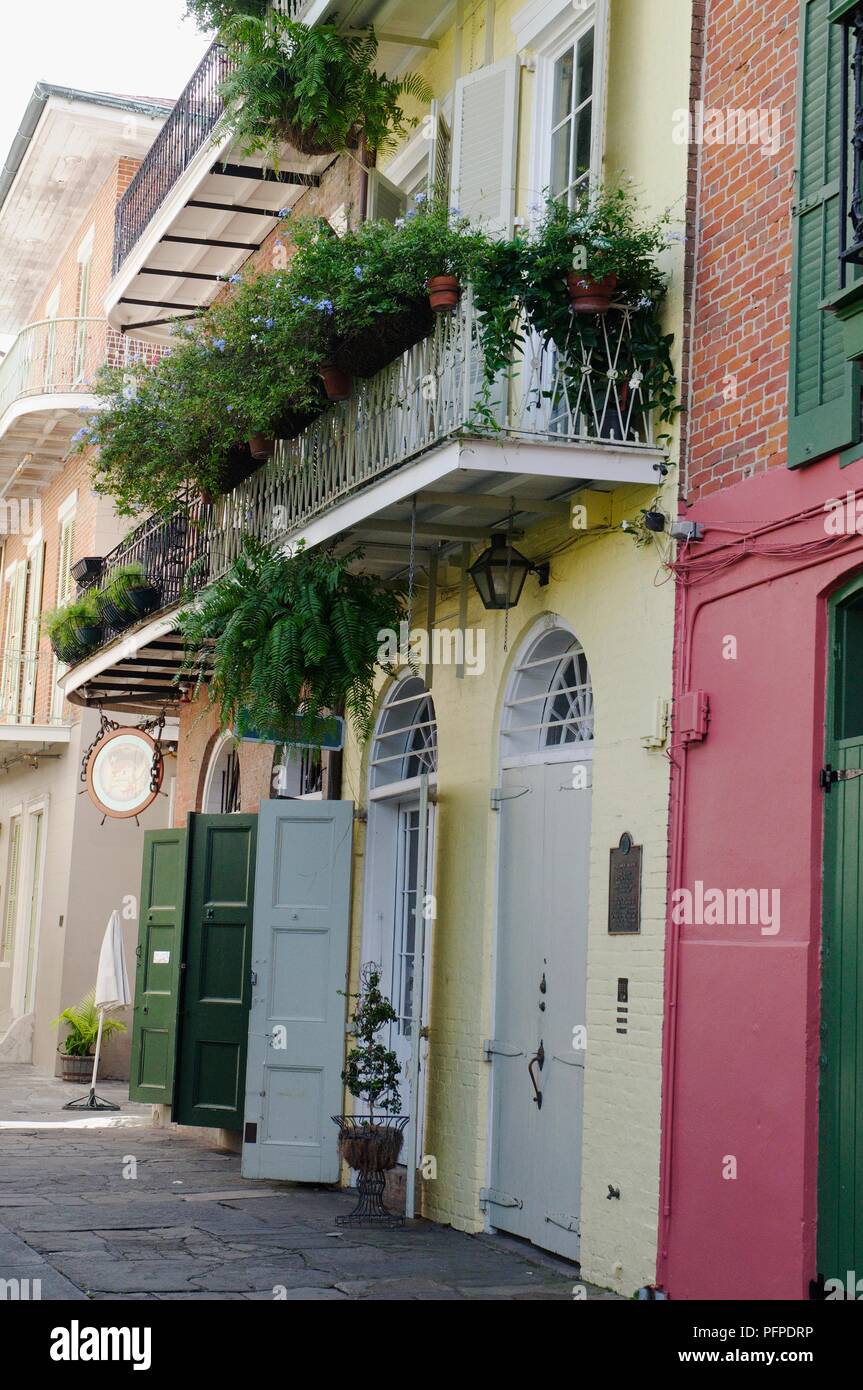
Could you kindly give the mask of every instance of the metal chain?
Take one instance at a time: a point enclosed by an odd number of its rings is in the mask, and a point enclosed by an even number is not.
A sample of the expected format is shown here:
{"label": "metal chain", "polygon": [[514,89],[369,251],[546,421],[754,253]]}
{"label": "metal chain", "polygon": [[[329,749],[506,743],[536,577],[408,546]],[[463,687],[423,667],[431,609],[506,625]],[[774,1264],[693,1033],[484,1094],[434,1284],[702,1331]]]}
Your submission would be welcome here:
{"label": "metal chain", "polygon": [[120,726],[117,722],[110,720],[99,705],[98,710],[100,717],[100,726],[93,740],[83,755],[80,777],[81,782],[86,784],[87,778],[87,770],[90,759],[98,745],[106,736],[110,732],[116,731]]}

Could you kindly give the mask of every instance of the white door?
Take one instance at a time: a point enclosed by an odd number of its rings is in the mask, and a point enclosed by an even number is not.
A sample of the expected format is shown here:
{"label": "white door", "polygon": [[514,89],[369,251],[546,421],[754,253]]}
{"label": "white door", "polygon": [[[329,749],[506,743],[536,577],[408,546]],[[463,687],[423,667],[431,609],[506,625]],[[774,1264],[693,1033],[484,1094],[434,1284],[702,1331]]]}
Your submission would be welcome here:
{"label": "white door", "polygon": [[591,802],[592,708],[586,662],[579,646],[560,629],[527,652],[510,702],[510,750],[529,743],[536,751],[511,758],[516,765],[503,768],[500,793],[499,890],[495,1025],[488,1052],[493,1071],[491,1172],[485,1199],[492,1225],[574,1260],[579,1256],[587,943]]}
{"label": "white door", "polygon": [[310,1182],[336,1182],[339,1176],[338,1131],[331,1117],[342,1111],[348,940],[349,936],[353,803],[346,801],[262,801],[259,812],[252,955],[253,990],[249,1024],[242,1175]]}

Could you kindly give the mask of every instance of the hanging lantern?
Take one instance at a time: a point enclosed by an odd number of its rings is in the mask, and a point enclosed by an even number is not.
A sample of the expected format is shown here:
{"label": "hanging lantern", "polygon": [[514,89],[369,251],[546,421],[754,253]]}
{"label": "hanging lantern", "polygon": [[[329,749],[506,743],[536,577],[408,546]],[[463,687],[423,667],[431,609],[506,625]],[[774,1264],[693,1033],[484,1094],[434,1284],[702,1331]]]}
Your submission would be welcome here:
{"label": "hanging lantern", "polygon": [[485,551],[468,570],[485,608],[491,610],[504,610],[517,606],[528,574],[535,573],[539,575],[541,584],[548,583],[549,568],[547,564],[536,566],[513,547],[503,532],[492,534],[490,548]]}

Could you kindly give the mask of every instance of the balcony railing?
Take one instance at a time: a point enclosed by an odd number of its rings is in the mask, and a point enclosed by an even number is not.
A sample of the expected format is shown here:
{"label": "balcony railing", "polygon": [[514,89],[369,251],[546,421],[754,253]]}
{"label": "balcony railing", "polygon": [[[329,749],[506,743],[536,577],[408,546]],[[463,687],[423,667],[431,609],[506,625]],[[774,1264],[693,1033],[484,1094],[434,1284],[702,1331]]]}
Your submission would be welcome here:
{"label": "balcony railing", "polygon": [[[439,316],[432,334],[370,380],[356,382],[351,400],[332,407],[296,439],[279,442],[274,458],[229,495],[210,505],[191,495],[182,505],[142,522],[104,561],[94,583],[104,584],[113,566],[137,561],[146,569],[151,583],[160,590],[162,608],[170,608],[225,573],[242,549],[244,535],[251,534],[266,543],[278,543],[341,501],[432,448],[465,435],[610,447],[623,451],[655,446],[642,378],[631,355],[632,311],[620,305],[612,308],[598,326],[594,319],[583,329],[574,315],[570,338],[561,348],[532,341],[512,372],[485,391],[479,319],[467,295],[455,314]],[[105,641],[118,634],[108,630]]]}
{"label": "balcony railing", "polygon": [[159,356],[163,349],[123,336],[103,320],[92,318],[55,318],[34,323],[21,330],[0,364],[0,427],[7,409],[22,398],[44,395],[93,392],[93,377],[102,364],[121,366],[132,361],[150,361]]}
{"label": "balcony railing", "polygon": [[210,47],[177,101],[120,201],[116,209],[113,271],[115,275],[177,180],[210,135],[225,110],[218,88],[230,70],[225,49],[215,41]]}

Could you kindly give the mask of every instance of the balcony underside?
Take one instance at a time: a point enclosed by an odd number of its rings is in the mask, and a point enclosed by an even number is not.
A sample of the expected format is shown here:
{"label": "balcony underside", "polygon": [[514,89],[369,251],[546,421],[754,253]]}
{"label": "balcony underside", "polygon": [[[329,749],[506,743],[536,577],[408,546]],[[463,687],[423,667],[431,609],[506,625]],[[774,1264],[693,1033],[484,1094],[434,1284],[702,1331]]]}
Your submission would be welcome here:
{"label": "balcony underside", "polygon": [[43,724],[15,722],[13,717],[5,717],[0,724],[0,773],[7,771],[14,765],[24,762],[38,765],[39,758],[54,759],[61,755],[62,749],[70,744],[72,731],[71,725]]}
{"label": "balcony underside", "polygon": [[224,285],[258,249],[278,221],[279,210],[293,207],[308,186],[315,186],[335,155],[308,157],[286,149],[278,176],[259,159],[243,159],[225,137],[217,141],[218,131],[199,150],[168,192],[117,271],[104,299],[107,316],[112,326],[152,341],[165,341],[171,334],[171,319],[191,317],[214,302]]}
{"label": "balcony underside", "polygon": [[[581,445],[551,441],[466,437],[446,442],[349,495],[273,542],[288,549],[302,539],[310,547],[328,543],[341,552],[362,546],[363,554],[356,567],[393,580],[404,580],[410,560],[412,526],[415,534],[414,557],[419,570],[427,569],[433,557],[460,567],[465,557],[463,547],[485,544],[492,529],[506,525],[511,512],[515,537],[535,523],[553,521],[568,525],[570,495],[584,487],[607,491],[623,486],[652,487],[659,479],[660,450]],[[136,713],[178,704],[180,691],[175,679],[180,667],[182,643],[175,629],[176,604],[118,637],[71,670],[61,683],[70,702]],[[210,579],[223,572],[241,546],[244,530],[261,533],[248,515],[245,529],[239,519],[238,492],[223,505],[231,508],[234,520],[226,536],[223,517],[213,517],[210,539]]]}
{"label": "balcony underside", "polygon": [[9,483],[5,497],[23,497],[38,493],[51,483],[61,469],[70,449],[73,436],[81,427],[84,413],[92,413],[97,407],[97,400],[91,393],[71,392],[28,395],[10,405],[0,420],[0,486]]}

